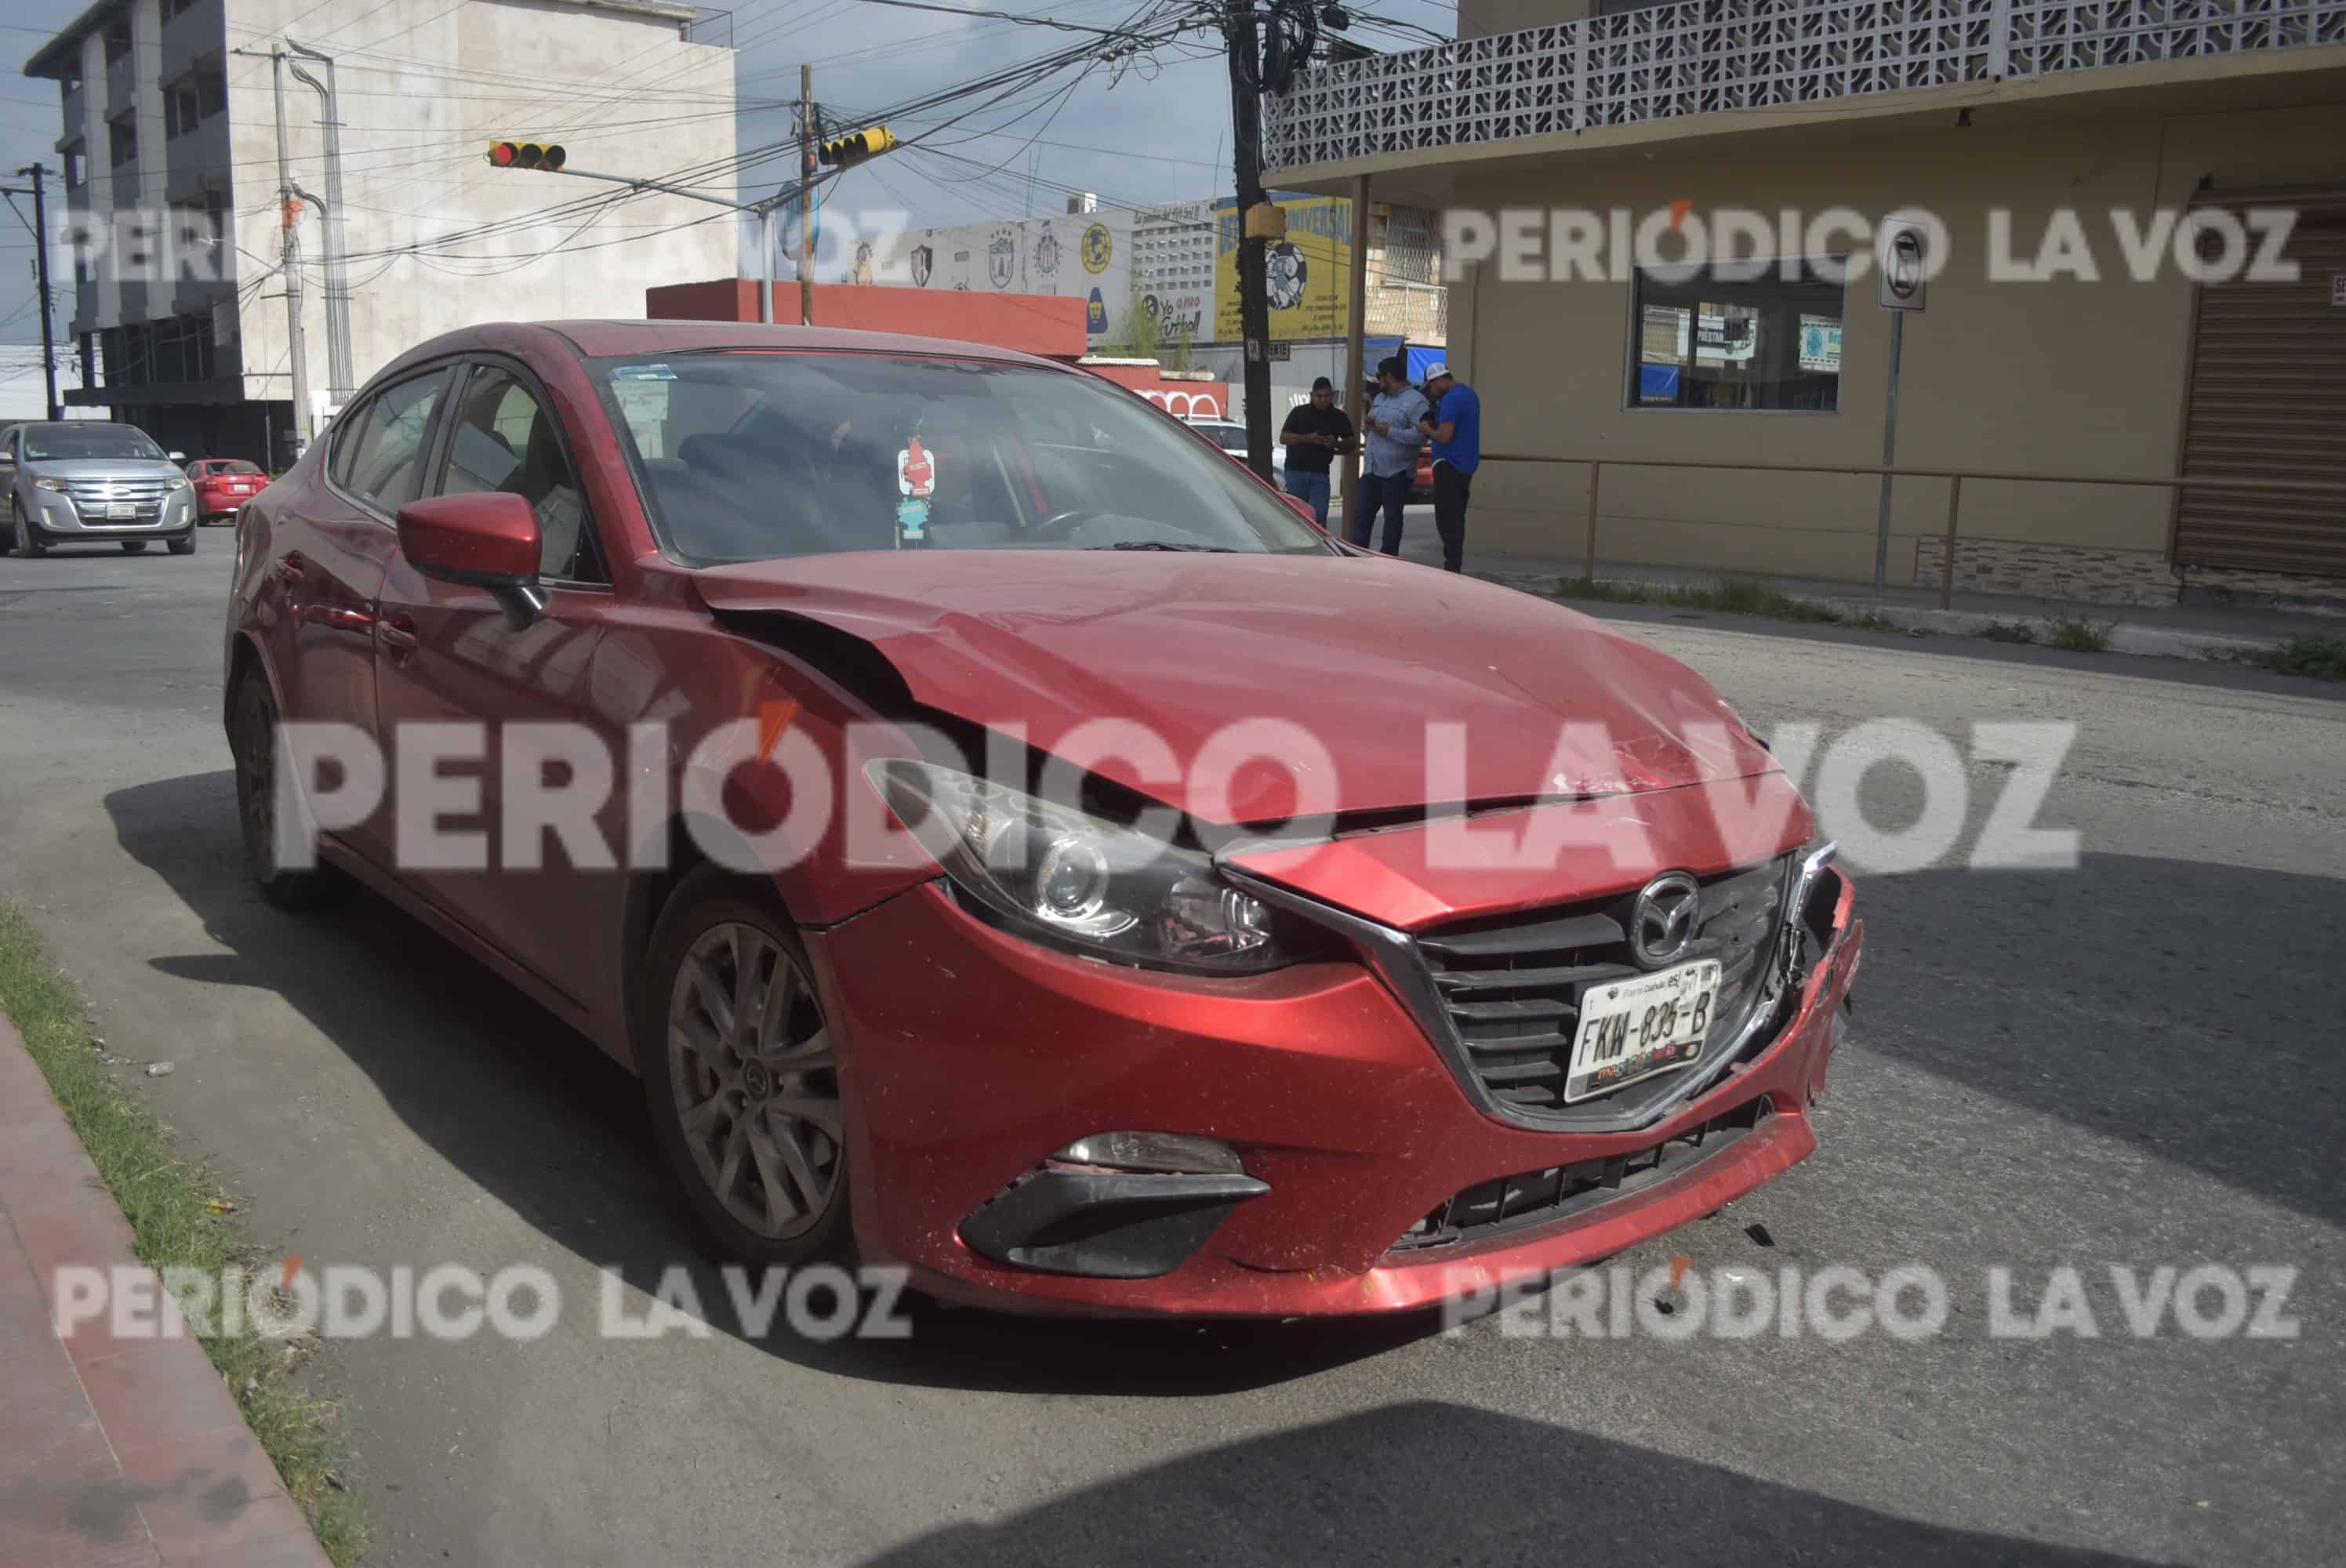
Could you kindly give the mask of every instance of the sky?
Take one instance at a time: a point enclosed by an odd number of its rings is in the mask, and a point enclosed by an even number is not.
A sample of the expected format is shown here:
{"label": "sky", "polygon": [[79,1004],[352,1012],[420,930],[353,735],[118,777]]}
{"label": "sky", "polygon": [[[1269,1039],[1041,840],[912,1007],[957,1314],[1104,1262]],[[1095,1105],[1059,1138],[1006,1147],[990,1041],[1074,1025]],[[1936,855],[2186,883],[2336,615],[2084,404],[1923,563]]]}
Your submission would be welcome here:
{"label": "sky", "polygon": [[[1092,75],[1057,97],[1075,73],[937,134],[934,150],[893,154],[842,175],[827,199],[859,210],[903,209],[914,229],[1065,211],[1069,188],[1095,191],[1107,205],[1214,198],[1230,189],[1228,73],[1212,37]],[[740,148],[787,138],[802,63],[814,68],[814,97],[834,121],[980,76],[1079,41],[1069,32],[988,19],[964,19],[855,0],[739,0],[733,10]],[[56,170],[60,119],[55,84],[20,75],[22,64],[89,0],[9,0],[0,28],[0,52],[13,66],[0,87],[0,171],[38,160]],[[0,216],[0,417],[37,412],[40,399],[30,234],[14,218]],[[295,36],[332,53],[339,44],[397,52],[408,7],[376,15],[337,5]],[[1084,25],[1111,25],[1136,13],[1142,0],[993,0],[995,7]],[[1447,35],[1454,30],[1454,9],[1441,0],[1374,0],[1370,15]],[[1386,51],[1418,46],[1428,39],[1374,21],[1354,26],[1353,39]],[[55,320],[65,367],[71,262],[53,256],[53,274],[67,280]],[[928,129],[965,105],[927,115],[908,128]],[[481,135],[536,132],[483,124]],[[975,6],[986,0],[938,0]]]}

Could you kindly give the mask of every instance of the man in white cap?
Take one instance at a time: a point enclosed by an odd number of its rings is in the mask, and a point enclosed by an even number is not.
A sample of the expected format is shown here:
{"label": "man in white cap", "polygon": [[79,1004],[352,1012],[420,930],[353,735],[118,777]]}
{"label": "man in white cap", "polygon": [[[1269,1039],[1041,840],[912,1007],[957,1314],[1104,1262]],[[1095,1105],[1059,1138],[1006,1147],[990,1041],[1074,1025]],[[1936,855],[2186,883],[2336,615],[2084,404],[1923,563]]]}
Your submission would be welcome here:
{"label": "man in white cap", "polygon": [[1436,527],[1442,542],[1445,570],[1462,571],[1466,510],[1472,479],[1480,463],[1479,399],[1472,387],[1456,380],[1445,361],[1431,367],[1425,388],[1433,411],[1419,422],[1419,429],[1429,437],[1433,470],[1433,502]]}

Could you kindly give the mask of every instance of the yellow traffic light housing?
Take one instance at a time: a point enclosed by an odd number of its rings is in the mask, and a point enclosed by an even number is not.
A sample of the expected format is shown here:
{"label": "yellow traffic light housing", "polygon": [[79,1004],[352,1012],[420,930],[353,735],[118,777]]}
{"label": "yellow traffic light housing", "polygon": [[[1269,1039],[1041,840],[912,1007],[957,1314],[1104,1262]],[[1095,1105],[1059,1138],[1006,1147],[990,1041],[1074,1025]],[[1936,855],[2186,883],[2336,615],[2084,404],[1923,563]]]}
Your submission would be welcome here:
{"label": "yellow traffic light housing", "polygon": [[877,126],[821,142],[818,159],[826,166],[845,167],[890,151],[899,145],[898,139],[886,126]]}
{"label": "yellow traffic light housing", "polygon": [[566,160],[566,149],[559,145],[501,140],[490,143],[487,156],[492,167],[560,171]]}

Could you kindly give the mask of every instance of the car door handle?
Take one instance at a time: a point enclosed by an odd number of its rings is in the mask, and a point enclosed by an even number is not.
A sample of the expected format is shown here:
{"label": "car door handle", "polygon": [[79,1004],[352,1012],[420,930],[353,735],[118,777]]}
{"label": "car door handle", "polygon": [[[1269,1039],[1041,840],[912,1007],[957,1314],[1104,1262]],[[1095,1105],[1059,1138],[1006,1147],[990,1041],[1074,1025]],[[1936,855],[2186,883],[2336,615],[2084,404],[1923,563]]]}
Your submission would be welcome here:
{"label": "car door handle", "polygon": [[375,626],[375,617],[368,611],[352,606],[325,604],[311,604],[299,606],[295,612],[297,618],[325,627],[364,635]]}
{"label": "car door handle", "polygon": [[380,644],[395,658],[402,658],[417,649],[420,642],[411,616],[402,613],[386,619],[374,620],[375,635]]}

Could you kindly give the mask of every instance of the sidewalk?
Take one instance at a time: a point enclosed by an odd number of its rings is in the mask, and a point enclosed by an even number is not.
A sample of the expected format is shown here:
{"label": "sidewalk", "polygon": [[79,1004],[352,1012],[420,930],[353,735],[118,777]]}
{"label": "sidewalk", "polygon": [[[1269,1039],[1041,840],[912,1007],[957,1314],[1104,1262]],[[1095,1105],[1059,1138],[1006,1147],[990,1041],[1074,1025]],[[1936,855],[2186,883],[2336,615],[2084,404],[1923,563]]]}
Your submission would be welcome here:
{"label": "sidewalk", "polygon": [[78,1142],[12,1023],[0,1015],[0,1568],[82,1568],[86,1565],[204,1565],[208,1568],[326,1568],[327,1559],[196,1339],[115,1339],[104,1319],[80,1325],[68,1340],[58,1339],[50,1314],[52,1283],[60,1267],[134,1264],[130,1229]]}
{"label": "sidewalk", "polygon": [[[2249,658],[2300,636],[2346,638],[2346,616],[2256,607],[2174,606],[2151,607],[2063,601],[2041,596],[1957,591],[1951,609],[1939,609],[1937,587],[1891,586],[1879,597],[1862,585],[1681,567],[1600,563],[1596,576],[1604,582],[1663,588],[1716,585],[1724,575],[1765,584],[1793,598],[1829,606],[1850,616],[1877,615],[1901,629],[1951,636],[1977,636],[1992,626],[2026,626],[2038,644],[2049,643],[2056,618],[2083,618],[2108,630],[2110,653],[2223,660]],[[1471,515],[1465,568],[1474,575],[1542,594],[1551,593],[1559,581],[1581,576],[1579,560],[1473,548]],[[1439,565],[1439,540],[1413,515],[1402,546],[1405,558]]]}

